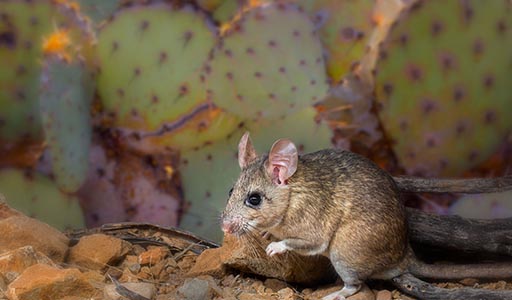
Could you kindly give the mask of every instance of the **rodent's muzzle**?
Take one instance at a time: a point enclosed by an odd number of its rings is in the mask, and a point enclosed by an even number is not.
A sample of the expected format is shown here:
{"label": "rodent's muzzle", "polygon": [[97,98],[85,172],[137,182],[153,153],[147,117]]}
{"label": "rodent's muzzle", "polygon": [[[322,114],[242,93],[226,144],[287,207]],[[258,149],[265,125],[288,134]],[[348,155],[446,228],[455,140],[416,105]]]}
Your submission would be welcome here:
{"label": "rodent's muzzle", "polygon": [[226,217],[226,215],[223,215],[221,219],[221,228],[224,233],[233,234],[239,234],[243,232],[242,220],[238,219],[239,218]]}

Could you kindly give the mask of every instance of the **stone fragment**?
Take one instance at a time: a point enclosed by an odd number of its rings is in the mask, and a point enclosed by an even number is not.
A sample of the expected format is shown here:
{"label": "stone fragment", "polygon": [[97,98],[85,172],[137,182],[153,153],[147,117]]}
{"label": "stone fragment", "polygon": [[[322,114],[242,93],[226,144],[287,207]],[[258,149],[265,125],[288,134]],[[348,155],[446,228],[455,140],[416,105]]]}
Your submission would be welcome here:
{"label": "stone fragment", "polygon": [[32,246],[36,251],[40,252],[48,257],[52,260],[57,263],[63,262],[68,250],[69,240],[63,233],[43,222],[30,218],[15,210],[10,208],[5,202],[0,201],[0,254],[5,252],[14,250],[24,246]]}
{"label": "stone fragment", "polygon": [[392,300],[392,293],[388,290],[381,290],[376,293],[376,300]]}
{"label": "stone fragment", "polygon": [[365,284],[364,284],[360,291],[353,295],[347,298],[347,300],[374,300],[377,298],[376,297],[372,290]]}
{"label": "stone fragment", "polygon": [[139,264],[143,265],[147,264],[154,265],[159,262],[163,260],[169,253],[169,249],[162,247],[152,247],[142,253],[138,256],[138,260]]}
{"label": "stone fragment", "polygon": [[201,254],[197,257],[196,262],[186,275],[190,277],[195,277],[201,275],[210,275],[214,277],[220,278],[226,274],[226,268],[223,262],[224,258],[226,260],[225,249],[221,248],[209,249],[204,250]]}
{"label": "stone fragment", "polygon": [[177,292],[179,297],[184,300],[196,300],[211,299],[213,294],[213,290],[208,280],[205,280],[197,278],[191,278],[193,279],[188,279],[184,282],[182,286],[178,288]]}
{"label": "stone fragment", "polygon": [[[148,299],[152,299],[156,294],[156,289],[155,285],[151,283],[139,282],[130,282],[128,283],[122,283],[121,285],[133,292]],[[104,292],[103,294],[105,299],[114,300],[124,300],[125,298],[116,291],[116,286],[113,284],[109,284],[104,287]]]}
{"label": "stone fragment", "polygon": [[243,292],[239,294],[238,299],[241,300],[264,300],[271,299],[271,296],[265,294],[263,295],[255,293],[245,292]]}
{"label": "stone fragment", "polygon": [[124,257],[129,252],[131,245],[127,242],[121,239],[102,234],[94,234],[82,237],[77,244],[71,248],[67,262],[70,264],[78,265],[87,269],[97,270],[101,270],[108,266],[116,263]]}
{"label": "stone fragment", "polygon": [[296,296],[294,292],[291,288],[287,287],[278,291],[277,294],[279,295],[279,299],[284,300],[294,300],[298,299],[297,294]]}
{"label": "stone fragment", "polygon": [[29,267],[15,280],[9,284],[7,291],[7,296],[13,300],[30,300],[39,299],[43,300],[58,299],[68,296],[86,297],[87,298],[93,297],[97,292],[95,288],[91,285],[78,269],[61,269],[43,264],[37,264]]}
{"label": "stone fragment", "polygon": [[9,283],[16,279],[25,269],[32,265],[40,263],[45,264],[52,266],[56,266],[50,259],[43,254],[34,250],[33,246],[26,246],[7,252],[0,254],[0,274],[2,274],[7,281]]}
{"label": "stone fragment", "polygon": [[265,288],[266,287],[271,289],[275,292],[277,292],[288,287],[287,283],[281,280],[280,280],[273,278],[269,278],[264,281]]}

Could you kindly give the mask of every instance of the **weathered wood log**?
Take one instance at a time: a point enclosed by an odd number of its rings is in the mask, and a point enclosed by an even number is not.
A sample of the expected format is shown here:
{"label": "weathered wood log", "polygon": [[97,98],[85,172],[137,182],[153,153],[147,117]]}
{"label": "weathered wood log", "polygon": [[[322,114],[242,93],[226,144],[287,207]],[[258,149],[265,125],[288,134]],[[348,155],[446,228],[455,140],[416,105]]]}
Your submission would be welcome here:
{"label": "weathered wood log", "polygon": [[443,216],[426,213],[416,209],[408,208],[407,214],[410,230],[409,235],[411,242],[414,242],[438,248],[451,249],[455,249],[468,252],[482,252],[508,255],[512,256],[512,218],[491,220],[486,220],[468,219],[453,215],[449,216]]}
{"label": "weathered wood log", "polygon": [[456,193],[475,194],[499,192],[507,191],[512,189],[512,176],[508,176],[495,178],[456,179],[433,179],[414,177],[398,176],[393,178],[401,192],[422,193]]}
{"label": "weathered wood log", "polygon": [[418,299],[431,300],[458,300],[462,299],[469,300],[479,300],[483,299],[490,300],[495,300],[512,299],[512,290],[493,290],[470,288],[463,288],[449,289],[441,288],[423,281],[410,274],[404,274],[394,278],[393,282],[398,289],[405,293],[418,298]]}

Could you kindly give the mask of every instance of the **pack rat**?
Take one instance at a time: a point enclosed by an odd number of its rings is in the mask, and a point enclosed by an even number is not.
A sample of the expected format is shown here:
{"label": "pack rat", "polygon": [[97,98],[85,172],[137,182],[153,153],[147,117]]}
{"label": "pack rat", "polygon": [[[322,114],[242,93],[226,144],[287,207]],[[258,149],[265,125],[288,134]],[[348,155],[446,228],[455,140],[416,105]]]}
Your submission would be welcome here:
{"label": "pack rat", "polygon": [[449,278],[481,277],[502,278],[511,277],[512,272],[509,266],[489,269],[488,265],[460,266],[433,266],[422,263],[416,259],[409,245],[405,209],[400,199],[399,190],[393,178],[367,158],[348,151],[329,149],[299,156],[296,146],[289,139],[281,139],[275,142],[267,155],[257,156],[247,132],[239,142],[238,160],[242,171],[230,193],[228,202],[222,214],[222,230],[226,233],[240,235],[253,233],[270,234],[278,240],[269,244],[265,252],[271,256],[290,251],[305,255],[323,255],[329,258],[336,271],[344,282],[342,289],[325,297],[324,299],[343,299],[358,292],[363,282],[369,278],[390,279],[408,272],[424,277]]}

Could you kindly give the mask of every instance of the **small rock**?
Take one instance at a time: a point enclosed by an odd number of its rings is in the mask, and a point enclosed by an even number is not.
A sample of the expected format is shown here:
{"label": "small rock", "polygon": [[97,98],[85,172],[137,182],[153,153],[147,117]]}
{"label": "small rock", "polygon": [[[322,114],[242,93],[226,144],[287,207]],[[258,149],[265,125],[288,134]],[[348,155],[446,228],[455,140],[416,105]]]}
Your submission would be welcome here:
{"label": "small rock", "polygon": [[21,275],[8,286],[7,292],[7,296],[12,299],[22,300],[45,299],[59,299],[68,296],[91,297],[97,292],[94,288],[82,275],[78,269],[61,269],[43,264],[37,264],[27,268]]}
{"label": "small rock", "polygon": [[210,285],[210,283],[206,280],[195,278],[187,279],[182,286],[178,288],[178,295],[182,297],[182,299],[187,300],[196,300],[211,299],[213,294],[213,290]]}
{"label": "small rock", "polygon": [[100,270],[110,265],[114,264],[125,256],[129,252],[131,244],[118,238],[102,234],[93,234],[91,235],[82,237],[77,244],[71,248],[68,259],[68,263],[80,266],[87,269]]}
{"label": "small rock", "polygon": [[148,280],[153,278],[153,274],[151,273],[151,269],[147,266],[143,266],[140,271],[136,276],[142,279],[148,279]]}
{"label": "small rock", "polygon": [[166,266],[166,260],[162,260],[150,267],[150,271],[153,276],[162,281],[164,280],[162,277],[162,275],[167,275],[163,271]]}
{"label": "small rock", "polygon": [[263,295],[255,293],[243,292],[238,295],[238,299],[241,300],[264,300],[271,299],[271,296],[269,295]]}
{"label": "small rock", "polygon": [[479,282],[478,279],[472,278],[466,278],[459,281],[463,285],[472,287]]}
{"label": "small rock", "polygon": [[[156,294],[156,288],[154,284],[141,282],[132,282],[128,283],[122,283],[121,285],[133,292],[148,299],[152,299]],[[116,291],[116,286],[113,284],[109,284],[104,287],[104,298],[111,300],[120,300],[125,298]]]}
{"label": "small rock", "polygon": [[134,244],[132,250],[133,248],[133,254],[134,252],[137,256],[146,251],[146,249],[140,245],[136,244]]}
{"label": "small rock", "polygon": [[137,274],[141,269],[141,265],[138,263],[134,263],[130,265],[126,268],[133,274]]}
{"label": "small rock", "polygon": [[364,284],[360,291],[359,291],[355,294],[349,297],[347,297],[347,300],[375,300],[375,295],[371,289],[365,284]]}
{"label": "small rock", "polygon": [[381,290],[376,293],[376,300],[392,300],[392,293],[388,290]]}
{"label": "small rock", "polygon": [[118,279],[122,276],[124,271],[116,267],[109,266],[106,270],[106,272],[104,269],[105,275],[105,277],[108,278],[109,276],[112,277],[116,279]]}
{"label": "small rock", "polygon": [[142,265],[148,264],[153,265],[161,261],[169,254],[169,250],[167,248],[161,247],[153,247],[148,250],[144,252],[141,253],[138,257],[138,262]]}
{"label": "small rock", "polygon": [[33,246],[26,246],[4,253],[0,255],[0,274],[3,274],[7,281],[9,283],[16,279],[25,269],[32,265],[40,263],[45,264],[52,266],[56,266],[50,259],[43,254],[34,250]]}
{"label": "small rock", "polygon": [[306,288],[302,290],[302,294],[305,295],[311,295],[309,294],[313,293],[313,289],[310,288]]}
{"label": "small rock", "polygon": [[491,289],[500,290],[502,290],[506,289],[507,284],[508,283],[502,280],[501,281],[490,283],[488,285]]}
{"label": "small rock", "polygon": [[139,280],[139,279],[136,274],[132,274],[129,270],[125,269],[122,275],[118,280],[121,282],[138,282]]}
{"label": "small rock", "polygon": [[197,258],[195,263],[186,275],[186,276],[191,277],[195,277],[201,275],[210,275],[215,277],[220,278],[226,274],[226,269],[223,263],[223,251],[219,247],[214,249],[207,249],[202,252]]}
{"label": "small rock", "polygon": [[45,255],[55,262],[62,263],[68,250],[69,239],[61,232],[45,223],[26,216],[17,211],[10,208],[4,203],[0,201],[0,253],[14,250],[24,246],[32,246],[37,251]]}
{"label": "small rock", "polygon": [[272,289],[275,292],[279,291],[288,287],[287,283],[277,279],[271,278],[264,280],[264,285],[268,288]]}
{"label": "small rock", "polygon": [[178,267],[182,270],[186,270],[190,271],[190,270],[195,264],[197,255],[193,254],[183,256],[183,257],[179,259],[178,263],[177,261]]}
{"label": "small rock", "polygon": [[89,282],[91,284],[96,287],[105,285],[104,284],[105,278],[105,276],[100,273],[101,272],[90,270],[92,271],[87,271],[82,273],[83,278]]}
{"label": "small rock", "polygon": [[297,298],[294,291],[291,288],[287,287],[283,289],[282,289],[277,292],[279,296],[279,299],[284,300],[293,300],[297,299]]}
{"label": "small rock", "polygon": [[338,286],[328,285],[330,286],[321,287],[315,290],[308,294],[307,295],[305,299],[312,299],[310,300],[316,299],[320,299],[334,292],[339,291],[342,287],[343,286]]}

